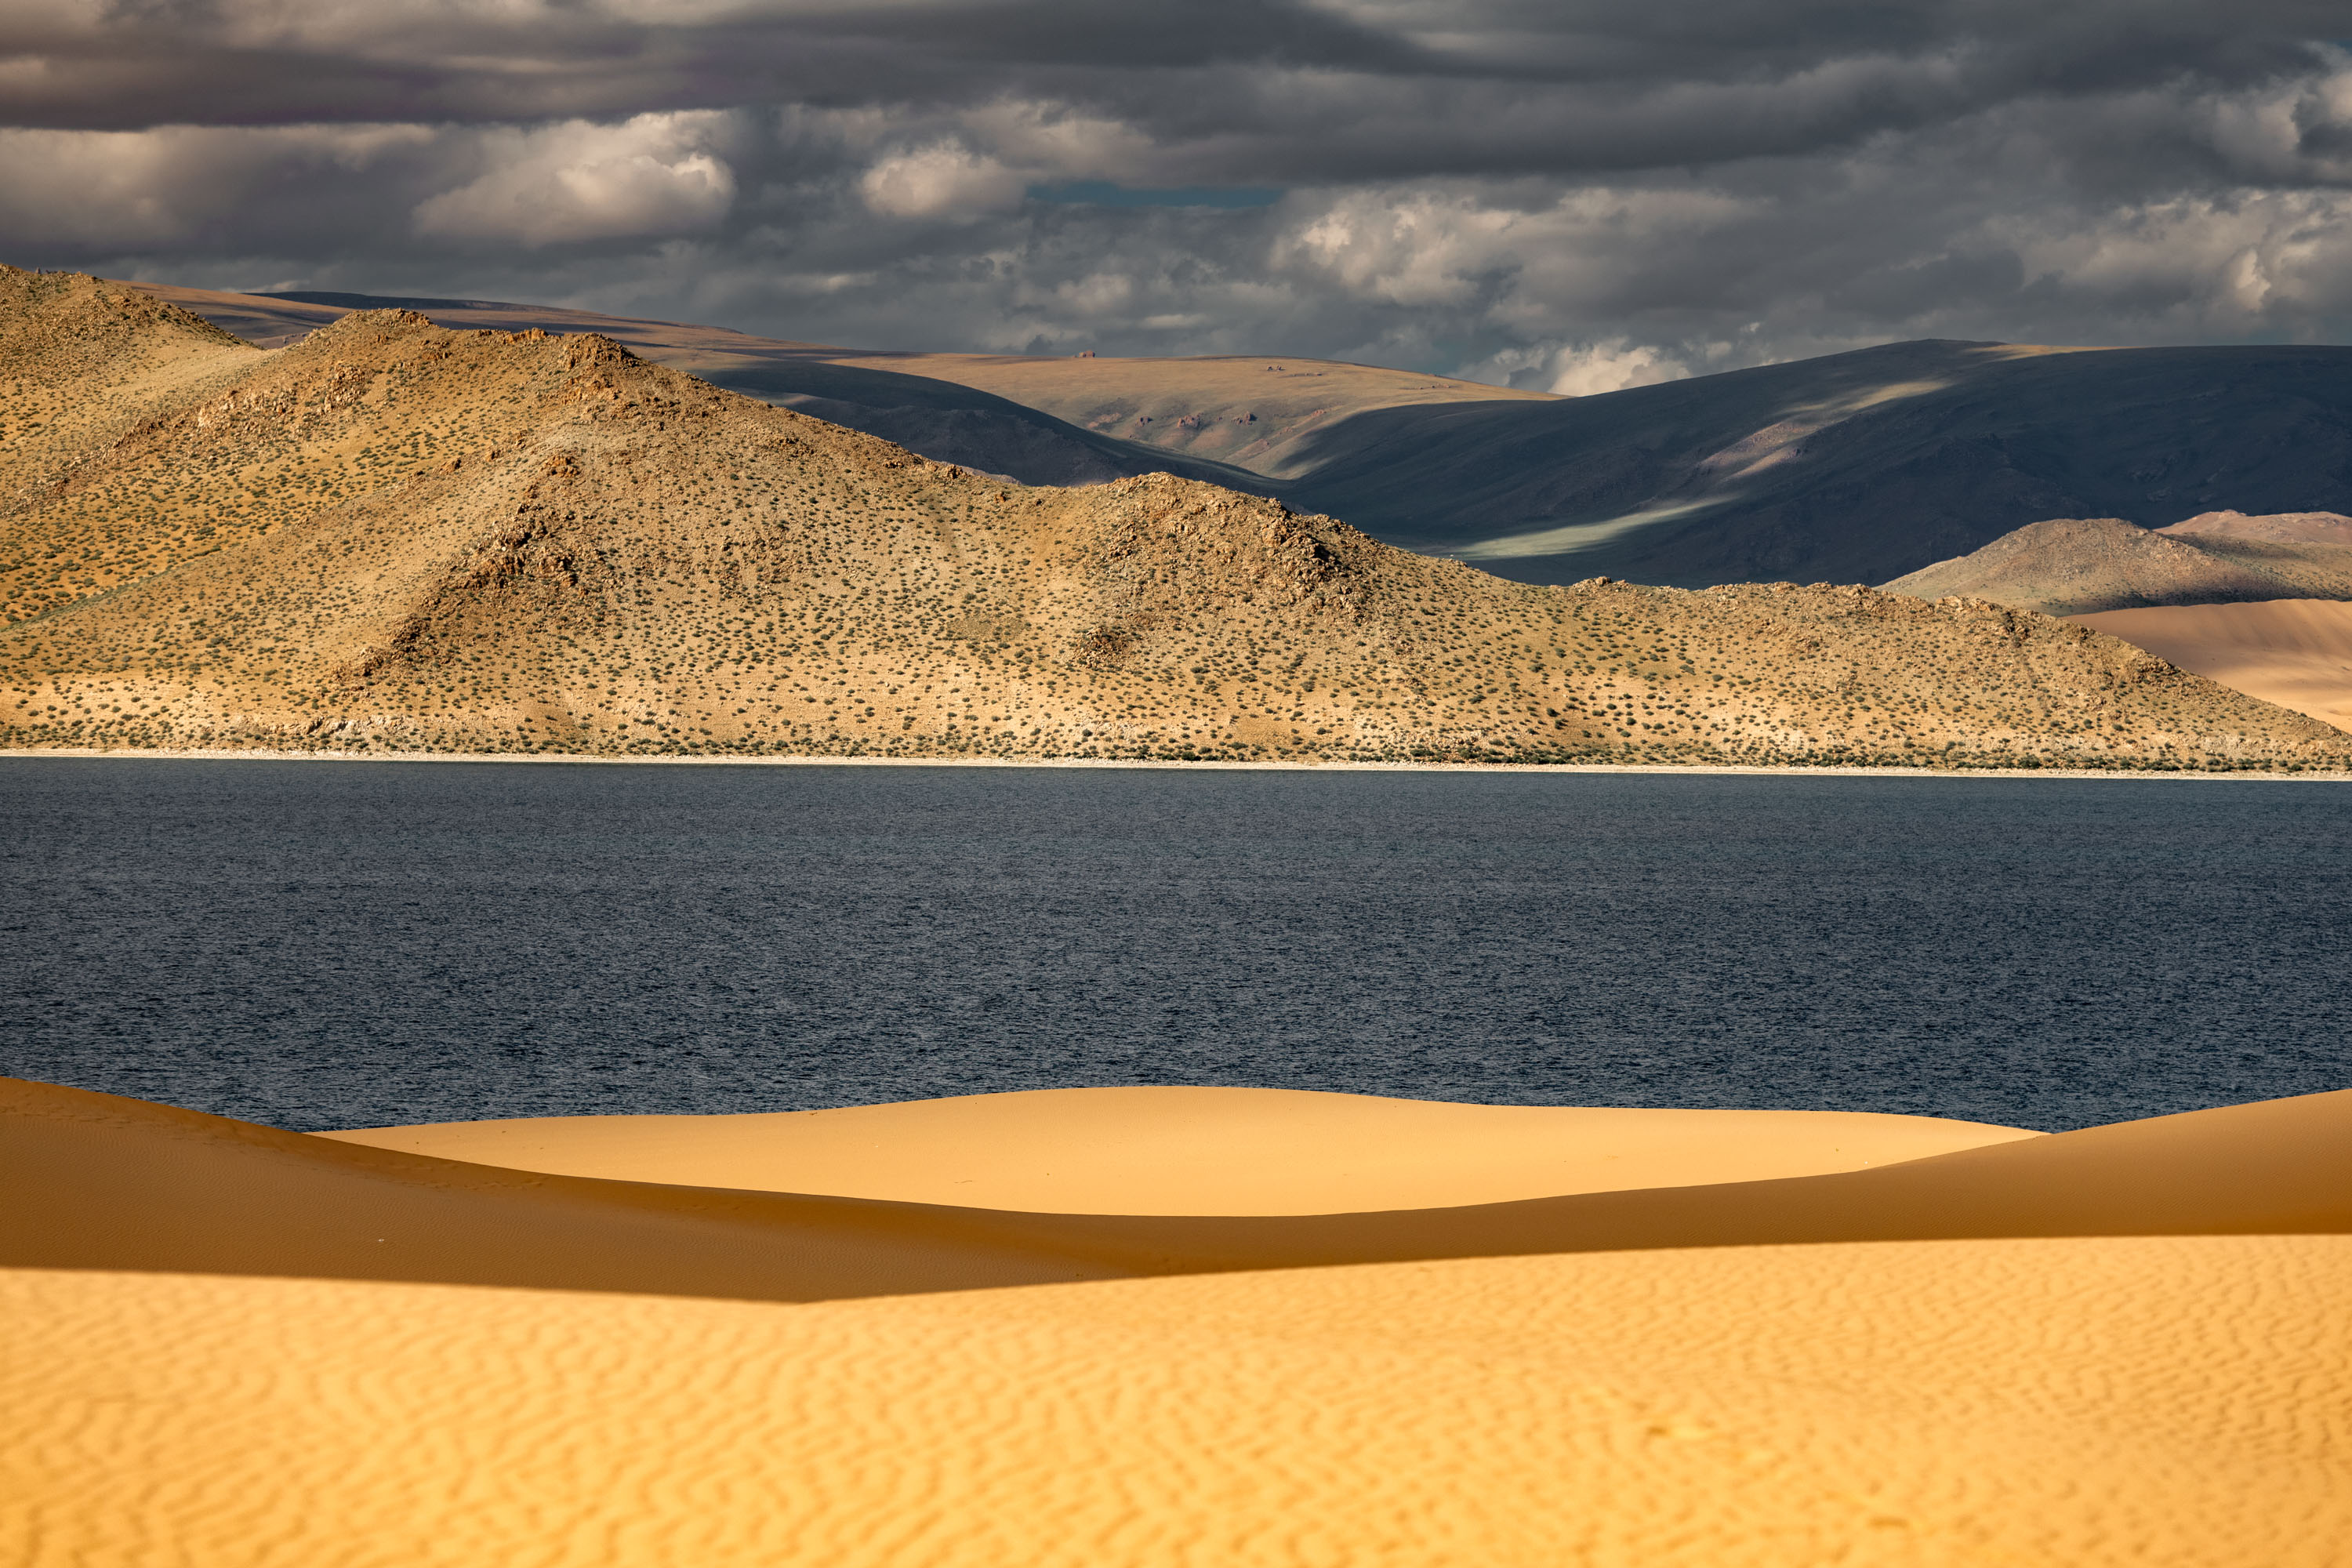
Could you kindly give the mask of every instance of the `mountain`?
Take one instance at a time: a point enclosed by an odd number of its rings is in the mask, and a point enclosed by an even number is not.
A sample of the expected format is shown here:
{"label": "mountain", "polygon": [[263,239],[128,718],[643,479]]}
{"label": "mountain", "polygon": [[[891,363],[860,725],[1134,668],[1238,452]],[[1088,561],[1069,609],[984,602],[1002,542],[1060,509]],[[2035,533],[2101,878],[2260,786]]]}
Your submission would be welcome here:
{"label": "mountain", "polygon": [[1884,584],[1885,591],[1927,597],[1966,594],[2060,616],[2137,607],[2290,599],[2352,599],[2352,520],[2321,512],[2252,519],[2237,512],[2215,512],[2155,531],[2117,519],[2053,519],[2032,523],[1964,556],[1934,564]]}
{"label": "mountain", "polygon": [[1170,454],[1067,423],[1049,414],[972,387],[908,372],[853,351],[748,335],[722,329],[506,302],[313,292],[243,295],[145,283],[119,284],[181,307],[260,347],[283,347],[354,310],[407,310],[451,329],[603,335],[646,357],[752,397],[884,437],[932,458],[1026,483],[1082,485],[1161,470],[1261,493],[1272,485],[1244,468]]}
{"label": "mountain", "polygon": [[1920,342],[1552,403],[1462,405],[1436,422],[1400,409],[1362,414],[1307,444],[1297,458],[1304,476],[1280,490],[1292,504],[1334,510],[1400,545],[1456,554],[1526,581],[1562,581],[1598,572],[1686,585],[1780,577],[1879,582],[1974,549],[2027,522],[2056,517],[2116,516],[2150,527],[2217,507],[2264,514],[2345,507],[2352,498],[2352,349],[2324,347],[2056,350],[1994,344]]}
{"label": "mountain", "polygon": [[2242,542],[2262,542],[2322,545],[2352,549],[2352,518],[2333,512],[2307,511],[2257,517],[2226,510],[2201,513],[2159,531],[2167,534],[2189,538],[2212,548]]}
{"label": "mountain", "polygon": [[1935,605],[1859,588],[1531,586],[1383,546],[1345,523],[1167,474],[1078,488],[1030,488],[992,479],[650,363],[600,334],[448,331],[414,311],[356,310],[277,350],[260,351],[170,303],[87,277],[0,270],[0,344],[15,377],[0,447],[0,743],[636,754],[1830,762],[2217,768],[2343,766],[2352,739],[2074,626],[1973,600]]}
{"label": "mountain", "polygon": [[[1683,586],[1783,577],[1877,582],[1979,546],[2022,524],[2049,517],[2113,515],[2152,527],[2203,508],[2275,512],[2352,504],[2352,348],[2092,349],[1924,341],[1572,399],[1503,392],[1395,372],[1252,360],[1078,361],[929,355],[895,361],[940,379],[961,381],[1143,444],[1246,466],[1291,504],[1346,516],[1387,542],[1464,559],[1519,580],[1562,583],[1601,573]],[[1313,390],[1361,384],[1351,405]]]}
{"label": "mountain", "polygon": [[1368,410],[1478,401],[1556,401],[1549,395],[1381,367],[1327,361],[1235,356],[1150,359],[878,352],[761,338],[723,329],[520,303],[299,291],[243,295],[138,282],[130,286],[180,305],[259,346],[278,347],[355,309],[411,309],[449,328],[603,333],[658,362],[741,392],[890,438],[932,458],[1039,483],[1081,483],[1164,470],[1265,494],[1296,471],[1284,458],[1308,437]]}
{"label": "mountain", "polygon": [[2221,510],[2149,531],[2118,519],[2053,519],[2027,525],[1963,557],[1943,562],[1884,584],[1884,591],[1924,597],[1969,595],[2075,620],[2252,696],[2352,729],[2352,518],[2319,511],[2256,516]]}

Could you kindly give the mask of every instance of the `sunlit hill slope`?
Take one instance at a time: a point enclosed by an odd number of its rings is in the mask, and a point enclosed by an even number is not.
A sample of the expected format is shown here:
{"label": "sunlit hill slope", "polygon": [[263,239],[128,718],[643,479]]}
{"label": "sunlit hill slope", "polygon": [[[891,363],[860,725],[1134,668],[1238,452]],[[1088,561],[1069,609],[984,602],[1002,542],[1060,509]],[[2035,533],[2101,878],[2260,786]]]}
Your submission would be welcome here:
{"label": "sunlit hill slope", "polygon": [[2352,599],[2352,520],[2329,513],[2299,513],[2268,519],[2218,511],[2151,531],[2118,519],[2050,519],[2023,527],[1966,556],[1942,562],[1884,584],[1886,591],[1930,597],[1956,594],[1988,597],[2012,606],[2066,616],[2160,605],[2242,603],[2280,599]]}
{"label": "sunlit hill slope", "polygon": [[1854,587],[1735,586],[1693,593],[1603,583],[1534,587],[1381,546],[1346,524],[1168,475],[1072,489],[1002,484],[642,361],[602,337],[449,331],[405,311],[358,312],[278,350],[259,351],[171,306],[84,277],[0,272],[0,345],[11,366],[0,474],[0,735],[10,744],[247,745],[616,754],[1041,755],[2087,763],[2106,766],[2340,766],[2344,733],[2217,687],[2106,637],[1978,601],[1922,602]]}

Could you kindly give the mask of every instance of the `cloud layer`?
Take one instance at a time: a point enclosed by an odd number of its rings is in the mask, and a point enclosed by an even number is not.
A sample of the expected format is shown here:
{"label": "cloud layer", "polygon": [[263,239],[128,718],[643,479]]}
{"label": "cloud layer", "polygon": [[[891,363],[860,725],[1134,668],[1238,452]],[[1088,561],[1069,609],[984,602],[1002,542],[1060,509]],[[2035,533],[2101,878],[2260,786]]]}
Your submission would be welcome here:
{"label": "cloud layer", "polygon": [[[2343,341],[2352,322],[2352,57],[2326,37],[2336,5],[1992,0],[1862,8],[1828,0],[1329,0],[1117,8],[1075,0],[71,0],[0,9],[0,259],[195,283],[513,298],[710,321],[790,337],[892,348],[1330,354],[1583,393],[1909,336],[2090,342]],[[1270,191],[1278,200],[1217,205],[1218,191]],[[1074,202],[1111,189],[1167,195]]]}

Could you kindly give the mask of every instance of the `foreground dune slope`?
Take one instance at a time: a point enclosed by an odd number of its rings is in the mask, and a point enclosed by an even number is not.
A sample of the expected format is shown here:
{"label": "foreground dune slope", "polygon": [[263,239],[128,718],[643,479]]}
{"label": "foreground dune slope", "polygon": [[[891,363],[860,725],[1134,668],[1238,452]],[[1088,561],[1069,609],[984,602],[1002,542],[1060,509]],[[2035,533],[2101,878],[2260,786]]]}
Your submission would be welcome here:
{"label": "foreground dune slope", "polygon": [[1038,1227],[999,1226],[989,1213],[814,1197],[576,1180],[366,1148],[116,1097],[0,1079],[0,1186],[13,1200],[0,1214],[0,1265],[278,1274],[797,1300],[1115,1277],[1132,1270],[1075,1259],[1072,1247]]}
{"label": "foreground dune slope", "polygon": [[322,1132],[322,1137],[450,1159],[577,1176],[1070,1214],[1279,1215],[1458,1206],[1580,1193],[1757,1180],[1849,1171],[2037,1135],[2023,1130],[1927,1117],[1824,1111],[1601,1109],[1453,1104],[1361,1095],[1248,1088],[1152,1086],[1033,1090],[778,1114],[534,1117]]}
{"label": "foreground dune slope", "polygon": [[38,1567],[299,1563],[311,1568],[472,1563],[1087,1567],[1308,1564],[2124,1564],[2320,1568],[2352,1537],[2352,1237],[2264,1237],[1917,1243],[1506,1258],[1043,1288],[801,1306],[348,1282],[33,1271],[1,1272],[0,1556]]}
{"label": "foreground dune slope", "polygon": [[1040,1214],[594,1180],[527,1173],[357,1145],[53,1086],[0,1079],[0,1184],[13,1200],[0,1214],[0,1266],[292,1275],[635,1291],[797,1300],[1084,1279],[1475,1257],[1664,1247],[1959,1237],[2352,1232],[2352,1090],[2240,1106],[1990,1145],[1857,1173],[1361,1214],[1189,1216]]}

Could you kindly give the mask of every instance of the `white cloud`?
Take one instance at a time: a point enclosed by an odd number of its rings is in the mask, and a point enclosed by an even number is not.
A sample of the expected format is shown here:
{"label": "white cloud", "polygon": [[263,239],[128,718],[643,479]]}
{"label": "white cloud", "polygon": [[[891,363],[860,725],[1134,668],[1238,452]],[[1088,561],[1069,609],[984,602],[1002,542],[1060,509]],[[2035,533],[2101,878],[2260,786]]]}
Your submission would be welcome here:
{"label": "white cloud", "polygon": [[1680,379],[1693,374],[1689,364],[1654,345],[1635,343],[1621,337],[1592,343],[1539,344],[1504,350],[1454,371],[1458,377],[1494,384],[1548,391],[1560,395],[1581,396]]}
{"label": "white cloud", "polygon": [[954,142],[940,142],[884,159],[866,171],[858,185],[866,205],[876,213],[897,217],[968,219],[1018,205],[1025,184],[1019,174],[992,157],[977,154]]}
{"label": "white cloud", "polygon": [[2095,216],[2040,213],[1993,225],[2014,245],[2040,291],[2060,310],[2097,311],[2137,321],[2143,334],[2192,341],[2262,333],[2312,338],[2320,323],[2340,321],[2352,306],[2352,193],[2239,191],[2223,195],[2126,205]]}
{"label": "white cloud", "polygon": [[734,201],[736,184],[732,168],[711,149],[726,130],[727,115],[712,112],[640,114],[617,126],[574,121],[528,130],[485,132],[479,154],[491,167],[470,182],[426,199],[415,207],[415,224],[420,234],[468,240],[515,241],[530,246],[638,237],[665,237],[706,232],[725,218]]}
{"label": "white cloud", "polygon": [[1421,190],[1394,193],[1373,191],[1341,195],[1276,245],[1275,262],[1314,268],[1339,286],[1360,296],[1404,306],[1461,305],[1477,290],[1479,276],[1507,264],[1519,215],[1484,206],[1472,198]]}
{"label": "white cloud", "polygon": [[1622,339],[1587,347],[1564,347],[1552,356],[1549,391],[1561,395],[1587,395],[1680,379],[1690,374],[1686,366],[1651,345],[1633,344]]}

